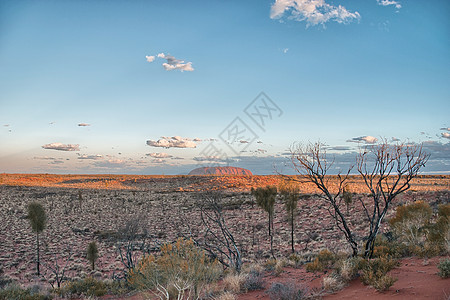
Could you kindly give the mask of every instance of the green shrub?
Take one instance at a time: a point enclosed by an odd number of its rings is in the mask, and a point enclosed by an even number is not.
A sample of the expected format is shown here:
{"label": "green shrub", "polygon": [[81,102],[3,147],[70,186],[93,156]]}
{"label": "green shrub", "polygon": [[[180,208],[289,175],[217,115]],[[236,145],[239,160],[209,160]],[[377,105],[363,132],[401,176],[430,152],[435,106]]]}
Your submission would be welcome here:
{"label": "green shrub", "polygon": [[380,257],[375,259],[367,260],[361,260],[359,265],[362,272],[361,275],[361,280],[364,284],[373,286],[375,288],[380,291],[386,290],[397,280],[386,273],[394,268],[399,265],[399,262],[395,259],[388,257]]}
{"label": "green shrub", "polygon": [[364,259],[357,257],[350,257],[352,258],[342,259],[340,260],[336,263],[335,272],[344,282],[348,282],[354,279],[359,275],[359,271],[360,261]]}
{"label": "green shrub", "polygon": [[323,271],[332,267],[333,265],[337,260],[337,256],[330,251],[326,249],[322,250],[321,250],[313,262],[306,264],[306,270],[309,272]]}
{"label": "green shrub", "polygon": [[430,252],[434,254],[448,254],[450,251],[450,204],[443,204],[438,207],[438,215],[435,223],[430,225],[428,229],[426,251]]}
{"label": "green shrub", "polygon": [[271,300],[297,300],[306,299],[308,293],[308,289],[302,286],[296,285],[293,283],[284,283],[274,282],[271,286],[266,293],[268,294]]}
{"label": "green shrub", "polygon": [[165,244],[161,249],[161,256],[156,258],[150,255],[142,258],[135,268],[129,272],[128,281],[129,285],[137,289],[144,290],[152,290],[159,289],[162,294],[168,292],[175,296],[183,294],[187,296],[198,296],[203,286],[218,279],[222,273],[222,269],[217,261],[212,261],[208,258],[203,250],[194,245],[193,240],[178,239],[175,244]]}
{"label": "green shrub", "polygon": [[107,292],[107,285],[104,281],[97,280],[91,277],[86,277],[86,278],[79,280],[74,281],[70,281],[64,284],[62,288],[58,291],[60,295],[64,297],[77,296],[99,297],[105,295]]}
{"label": "green shrub", "polygon": [[404,205],[397,207],[395,215],[389,222],[394,233],[399,240],[409,246],[411,251],[415,254],[421,254],[426,240],[427,229],[429,226],[432,215],[432,210],[428,203],[421,201],[417,201],[408,205]]}
{"label": "green shrub", "polygon": [[263,264],[265,270],[269,272],[273,272],[275,269],[277,264],[277,260],[275,259],[268,259],[264,264],[264,266]]}
{"label": "green shrub", "polygon": [[52,299],[52,295],[41,294],[39,290],[39,288],[36,292],[35,289],[29,288],[25,289],[15,284],[9,284],[11,285],[7,285],[4,289],[0,290],[0,300],[47,300]]}
{"label": "green shrub", "polygon": [[448,259],[444,259],[439,262],[438,266],[437,266],[439,270],[438,275],[442,278],[446,278],[450,277],[450,259],[446,258]]}

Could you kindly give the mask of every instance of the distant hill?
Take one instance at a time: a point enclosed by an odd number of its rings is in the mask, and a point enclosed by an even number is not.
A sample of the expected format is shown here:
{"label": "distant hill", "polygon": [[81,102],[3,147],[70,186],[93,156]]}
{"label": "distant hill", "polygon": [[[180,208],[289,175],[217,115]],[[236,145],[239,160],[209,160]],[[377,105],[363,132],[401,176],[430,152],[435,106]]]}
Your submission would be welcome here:
{"label": "distant hill", "polygon": [[227,166],[228,167],[205,167],[197,168],[191,171],[190,171],[188,175],[253,175],[251,171],[248,170],[243,168]]}

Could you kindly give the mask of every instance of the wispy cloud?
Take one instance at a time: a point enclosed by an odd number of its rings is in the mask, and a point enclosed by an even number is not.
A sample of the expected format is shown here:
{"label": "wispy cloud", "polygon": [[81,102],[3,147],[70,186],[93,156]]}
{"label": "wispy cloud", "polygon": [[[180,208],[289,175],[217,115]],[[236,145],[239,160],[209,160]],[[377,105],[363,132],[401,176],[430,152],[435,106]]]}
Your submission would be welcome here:
{"label": "wispy cloud", "polygon": [[450,127],[444,127],[442,128],[439,129],[442,130],[450,131]]}
{"label": "wispy cloud", "polygon": [[378,139],[372,136],[363,136],[359,137],[356,137],[346,141],[349,142],[354,142],[358,143],[363,142],[367,144],[373,144],[377,142],[378,140]]}
{"label": "wispy cloud", "polygon": [[148,156],[155,158],[170,158],[173,156],[166,153],[162,152],[163,153],[149,153],[145,155]]}
{"label": "wispy cloud", "polygon": [[154,140],[149,140],[145,143],[150,146],[154,147],[173,148],[196,148],[197,144],[193,141],[192,140],[187,138],[183,138],[179,136],[175,136],[171,137],[160,137],[162,138],[156,141]]}
{"label": "wispy cloud", "polygon": [[154,56],[146,56],[146,58],[147,62],[151,62],[155,61],[156,58],[161,58],[166,60],[167,61],[162,64],[163,68],[168,71],[175,70],[180,70],[181,72],[186,71],[194,71],[194,69],[192,66],[192,62],[185,62],[184,60],[176,59],[174,56],[162,53],[159,53],[156,57]]}
{"label": "wispy cloud", "polygon": [[79,123],[78,126],[83,127],[92,126],[90,124],[86,123]]}
{"label": "wispy cloud", "polygon": [[334,21],[338,23],[348,23],[352,21],[360,19],[360,15],[357,11],[353,12],[348,11],[346,8],[340,5],[336,6],[326,3],[325,0],[276,0],[274,4],[271,7],[270,18],[275,19],[281,18],[286,13],[290,13],[289,18],[298,21],[306,21],[307,26],[313,25],[324,24],[330,21]]}
{"label": "wispy cloud", "polygon": [[46,144],[41,147],[45,149],[46,149],[62,151],[80,151],[79,146],[79,144],[71,144],[53,143],[49,143],[51,144]]}
{"label": "wispy cloud", "polygon": [[103,159],[103,156],[101,155],[89,155],[83,154],[78,156],[78,159],[87,160],[99,160]]}
{"label": "wispy cloud", "polygon": [[158,163],[159,164],[164,163],[167,161],[161,158],[155,158],[157,159],[153,159],[152,162],[153,163]]}
{"label": "wispy cloud", "polygon": [[400,3],[398,2],[400,1],[388,0],[377,0],[378,5],[386,6],[390,6],[391,5],[395,6],[395,8],[400,9],[402,7]]}
{"label": "wispy cloud", "polygon": [[194,157],[193,160],[201,162],[207,161],[210,162],[230,162],[230,159],[226,158],[228,157],[214,156],[203,156],[201,157]]}

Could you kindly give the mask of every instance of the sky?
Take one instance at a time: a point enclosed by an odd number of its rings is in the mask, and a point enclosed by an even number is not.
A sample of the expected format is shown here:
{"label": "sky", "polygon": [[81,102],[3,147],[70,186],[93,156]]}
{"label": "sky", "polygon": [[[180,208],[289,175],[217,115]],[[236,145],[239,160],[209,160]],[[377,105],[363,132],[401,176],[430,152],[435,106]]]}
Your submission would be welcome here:
{"label": "sky", "polygon": [[175,1],[149,0],[144,1],[92,0],[2,0],[0,7],[0,172],[16,173],[127,174],[186,174],[192,169],[203,166],[226,165],[247,168],[255,174],[273,174],[277,169],[289,174],[289,148],[296,142],[323,142],[339,164],[352,161],[361,146],[374,144],[383,139],[422,144],[431,157],[423,173],[450,173],[450,2],[433,0],[333,0]]}

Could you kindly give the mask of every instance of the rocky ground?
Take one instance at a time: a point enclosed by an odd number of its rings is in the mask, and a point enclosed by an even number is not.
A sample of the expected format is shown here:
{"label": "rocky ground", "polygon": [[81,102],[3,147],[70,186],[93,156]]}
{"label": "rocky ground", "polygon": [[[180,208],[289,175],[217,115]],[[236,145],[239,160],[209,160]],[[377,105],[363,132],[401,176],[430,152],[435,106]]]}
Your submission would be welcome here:
{"label": "rocky ground", "polygon": [[[219,190],[224,202],[225,219],[241,248],[245,261],[269,259],[269,242],[267,232],[267,214],[256,206],[249,191],[250,187],[277,183],[279,178],[272,176],[214,177],[178,176],[171,177],[157,176],[138,177],[124,176],[109,177],[81,176],[64,177],[55,175],[2,175],[0,184],[0,264],[5,275],[26,285],[34,284],[38,280],[45,285],[55,277],[50,268],[58,264],[61,268],[67,264],[66,275],[72,278],[81,277],[89,273],[99,278],[106,279],[123,273],[124,268],[118,252],[126,225],[138,223],[137,242],[146,242],[147,250],[156,250],[162,243],[174,241],[178,236],[200,235],[204,229],[199,218],[199,209],[205,198],[203,190]],[[307,254],[325,248],[335,251],[348,251],[345,240],[340,232],[336,229],[324,203],[310,186],[304,185],[301,190],[306,194],[299,202],[295,236],[297,253]],[[394,206],[417,200],[425,200],[435,207],[439,204],[449,202],[450,194],[448,187],[450,176],[440,178],[424,177],[408,192],[399,196]],[[43,204],[48,216],[47,227],[41,235],[42,277],[37,279],[35,273],[36,236],[32,232],[26,216],[26,205],[34,200]],[[290,252],[290,233],[283,204],[278,200],[275,210],[275,230],[274,245],[276,257],[288,256]],[[360,243],[365,235],[365,221],[359,205],[350,205],[347,212]],[[99,256],[95,272],[91,271],[85,252],[90,241],[98,242]],[[367,200],[360,183],[353,181],[354,204],[359,196],[363,201]]]}

